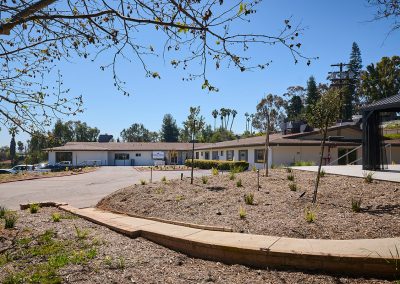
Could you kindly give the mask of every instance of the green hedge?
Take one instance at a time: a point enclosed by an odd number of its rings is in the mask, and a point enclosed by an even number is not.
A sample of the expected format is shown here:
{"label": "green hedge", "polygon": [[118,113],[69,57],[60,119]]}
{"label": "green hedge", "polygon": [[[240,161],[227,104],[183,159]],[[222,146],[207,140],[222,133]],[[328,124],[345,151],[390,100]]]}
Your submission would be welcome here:
{"label": "green hedge", "polygon": [[[194,167],[202,169],[209,169],[216,168],[220,170],[230,170],[234,169],[240,171],[244,171],[248,169],[249,167],[249,163],[244,161],[232,161],[210,160],[206,160],[194,159]],[[185,162],[185,166],[191,167],[191,159],[187,159]]]}

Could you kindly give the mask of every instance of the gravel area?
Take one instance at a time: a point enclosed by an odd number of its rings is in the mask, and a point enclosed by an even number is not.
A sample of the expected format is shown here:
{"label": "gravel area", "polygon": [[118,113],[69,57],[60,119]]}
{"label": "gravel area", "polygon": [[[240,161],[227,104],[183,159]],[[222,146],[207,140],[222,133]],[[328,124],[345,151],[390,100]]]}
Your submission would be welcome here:
{"label": "gravel area", "polygon": [[[275,169],[270,171],[269,177],[260,177],[261,188],[257,191],[257,173],[251,172],[236,174],[234,180],[230,179],[229,173],[221,173],[217,176],[208,177],[206,185],[201,178],[196,178],[192,186],[189,179],[168,181],[164,183],[156,183],[144,185],[136,185],[119,190],[100,201],[97,206],[103,209],[111,209],[141,215],[200,224],[231,227],[234,231],[247,233],[300,238],[344,239],[400,237],[400,184],[373,180],[373,183],[366,183],[362,178],[328,175],[322,177],[318,194],[317,204],[313,209],[316,215],[316,220],[310,223],[305,220],[305,209],[311,205],[312,195],[314,187],[315,173],[300,171],[293,171],[297,191],[290,191],[289,186],[288,174],[285,169]],[[356,200],[361,199],[361,212],[352,212],[352,199]],[[245,204],[244,195],[254,193],[254,205]],[[239,218],[239,208],[245,209],[246,218]],[[242,182],[243,187],[237,187],[239,178]]]}
{"label": "gravel area", "polygon": [[[33,268],[41,267],[43,272],[43,266],[50,258],[54,259],[56,246],[50,246],[52,255],[40,255],[32,256],[32,252],[44,243],[65,242],[70,246],[63,249],[67,251],[71,248],[76,250],[80,246],[81,251],[90,248],[96,251],[89,260],[76,264],[69,264],[57,270],[56,276],[60,277],[60,281],[51,283],[191,283],[332,283],[392,283],[388,281],[372,279],[359,279],[300,272],[268,270],[258,270],[238,265],[230,265],[190,258],[184,255],[170,250],[141,238],[131,239],[100,226],[78,218],[73,217],[54,208],[41,208],[37,214],[31,214],[27,211],[18,212],[19,216],[15,229],[3,229],[3,223],[0,228],[0,283],[27,283],[27,280],[20,282],[5,282],[11,274],[15,275],[28,267]],[[65,217],[58,223],[53,222],[51,217],[52,213],[59,213]],[[75,228],[87,233],[86,237],[78,240]],[[52,238],[47,240],[42,237],[49,230],[53,231]],[[27,244],[27,237],[38,240]],[[21,253],[22,248],[31,254]],[[9,260],[4,263],[6,256]]]}

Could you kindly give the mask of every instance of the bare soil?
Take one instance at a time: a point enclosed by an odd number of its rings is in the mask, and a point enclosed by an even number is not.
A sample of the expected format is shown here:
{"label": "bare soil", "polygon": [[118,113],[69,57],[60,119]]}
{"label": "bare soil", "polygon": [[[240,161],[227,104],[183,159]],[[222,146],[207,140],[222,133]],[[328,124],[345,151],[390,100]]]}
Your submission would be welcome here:
{"label": "bare soil", "polygon": [[[292,192],[289,187],[288,173],[283,169],[273,169],[268,177],[260,177],[261,188],[257,191],[257,173],[251,172],[236,174],[233,181],[228,173],[208,177],[206,185],[201,178],[196,178],[191,186],[190,179],[169,181],[165,183],[156,183],[144,185],[136,185],[119,190],[100,201],[97,206],[103,209],[120,211],[140,215],[207,225],[231,227],[234,231],[255,234],[301,238],[344,239],[400,237],[400,184],[391,182],[375,181],[367,183],[361,178],[327,175],[321,179],[316,206],[311,206],[312,196],[316,174],[311,172],[293,171],[297,190]],[[316,220],[310,223],[305,220],[305,211],[309,206],[316,215]],[[361,212],[352,212],[352,200],[361,200]],[[254,205],[245,204],[244,195],[254,193]],[[244,209],[246,216],[242,218],[238,217],[240,208]],[[236,186],[239,178],[242,182],[242,187]]]}
{"label": "bare soil", "polygon": [[[372,279],[358,279],[309,273],[305,272],[267,270],[258,270],[239,265],[227,265],[220,263],[191,258],[158,245],[141,238],[131,239],[100,226],[72,216],[54,208],[41,208],[37,214],[31,214],[27,211],[18,212],[19,217],[15,229],[3,229],[2,219],[0,222],[0,283],[140,283],[315,283],[393,283],[388,281]],[[51,217],[52,213],[60,213],[63,217],[59,223],[53,222]],[[82,238],[78,238],[76,228],[87,235]]]}

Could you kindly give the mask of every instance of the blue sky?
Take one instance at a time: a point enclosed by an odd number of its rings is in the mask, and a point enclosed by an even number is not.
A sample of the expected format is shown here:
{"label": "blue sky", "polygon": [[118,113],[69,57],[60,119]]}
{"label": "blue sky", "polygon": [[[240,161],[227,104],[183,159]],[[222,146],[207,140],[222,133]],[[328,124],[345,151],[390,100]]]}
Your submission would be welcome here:
{"label": "blue sky", "polygon": [[[400,32],[387,36],[391,23],[386,21],[374,22],[369,21],[373,18],[374,9],[367,6],[367,0],[343,0],[331,1],[309,0],[290,0],[270,1],[264,0],[258,7],[257,13],[251,17],[251,24],[240,23],[240,29],[257,32],[270,33],[278,32],[286,18],[292,16],[293,22],[300,22],[306,29],[301,37],[302,50],[305,55],[320,58],[308,66],[303,62],[295,65],[287,49],[278,46],[261,49],[250,50],[250,55],[272,59],[273,63],[266,70],[243,73],[233,68],[221,68],[218,72],[210,65],[209,79],[221,90],[217,93],[208,93],[201,90],[202,81],[183,82],[182,77],[185,73],[170,66],[169,61],[148,59],[161,75],[161,80],[146,78],[143,70],[136,61],[130,63],[126,62],[120,65],[119,72],[127,82],[126,88],[133,94],[128,97],[124,96],[114,88],[111,74],[107,71],[101,72],[98,67],[108,58],[102,58],[93,63],[88,60],[75,59],[70,63],[63,63],[58,66],[63,75],[65,86],[71,88],[71,95],[83,95],[85,112],[77,117],[62,119],[67,120],[71,119],[85,121],[91,126],[96,126],[104,133],[113,134],[116,139],[121,131],[137,121],[153,131],[159,130],[165,113],[171,113],[177,121],[179,126],[186,117],[190,106],[199,106],[208,123],[213,124],[211,111],[222,107],[236,109],[239,113],[232,129],[238,133],[243,132],[245,125],[244,112],[255,112],[255,106],[265,93],[283,94],[288,86],[299,85],[305,86],[307,79],[313,74],[318,82],[325,82],[327,73],[332,70],[330,64],[348,61],[353,41],[357,42],[361,50],[364,66],[379,61],[381,57],[398,55]],[[137,36],[156,47],[164,42],[158,38],[144,33]],[[7,131],[3,128],[0,133],[0,145],[9,145],[10,138]],[[20,133],[16,139],[24,141],[29,137]]]}

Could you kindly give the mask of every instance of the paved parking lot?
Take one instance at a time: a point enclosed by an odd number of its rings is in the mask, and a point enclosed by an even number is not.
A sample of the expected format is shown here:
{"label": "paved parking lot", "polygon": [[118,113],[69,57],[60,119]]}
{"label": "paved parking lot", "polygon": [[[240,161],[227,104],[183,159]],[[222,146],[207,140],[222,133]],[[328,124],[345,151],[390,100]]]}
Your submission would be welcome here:
{"label": "paved parking lot", "polygon": [[[128,186],[140,182],[141,179],[150,180],[150,172],[140,172],[131,167],[102,167],[93,172],[79,175],[31,180],[0,184],[0,204],[15,209],[19,208],[19,204],[23,203],[41,201],[55,201],[66,202],[76,207],[82,208],[83,207],[94,206],[100,199],[114,191]],[[184,173],[184,177],[190,177],[190,171],[175,171],[165,172],[155,171],[153,174],[153,181],[160,181],[164,175],[169,179],[180,178],[181,173]],[[200,170],[195,172],[195,176],[200,176],[211,173],[208,171],[204,171]]]}

